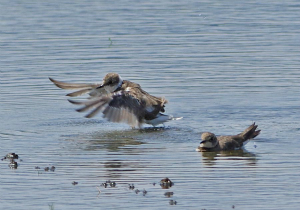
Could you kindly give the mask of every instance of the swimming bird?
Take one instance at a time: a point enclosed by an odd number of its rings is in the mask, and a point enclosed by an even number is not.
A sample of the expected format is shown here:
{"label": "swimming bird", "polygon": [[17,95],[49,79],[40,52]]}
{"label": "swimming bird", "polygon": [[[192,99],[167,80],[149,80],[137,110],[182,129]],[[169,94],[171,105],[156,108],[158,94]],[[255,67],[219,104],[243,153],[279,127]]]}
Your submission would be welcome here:
{"label": "swimming bird", "polygon": [[216,137],[216,135],[212,133],[208,132],[204,132],[201,136],[202,142],[201,140],[200,144],[196,150],[202,152],[219,151],[232,150],[241,148],[248,143],[249,140],[254,138],[259,135],[261,130],[256,130],[257,128],[257,124],[256,126],[254,122],[253,124],[243,131],[243,132],[236,135],[222,136],[220,136]]}
{"label": "swimming bird", "polygon": [[92,110],[84,117],[90,118],[101,112],[103,113],[103,117],[112,122],[124,122],[129,124],[133,128],[137,127],[141,128],[144,123],[154,126],[164,123],[171,120],[177,120],[182,118],[176,118],[170,115],[161,114],[166,111],[165,110],[166,99],[162,97],[158,97],[151,95],[142,89],[139,84],[122,79],[118,73],[108,73],[104,78],[102,83],[89,84],[69,83],[59,81],[49,78],[57,87],[64,89],[78,89],[77,91],[67,94],[67,96],[74,97],[88,93],[91,96],[85,101],[81,101],[69,100],[70,103],[83,106],[76,111],[81,112]]}

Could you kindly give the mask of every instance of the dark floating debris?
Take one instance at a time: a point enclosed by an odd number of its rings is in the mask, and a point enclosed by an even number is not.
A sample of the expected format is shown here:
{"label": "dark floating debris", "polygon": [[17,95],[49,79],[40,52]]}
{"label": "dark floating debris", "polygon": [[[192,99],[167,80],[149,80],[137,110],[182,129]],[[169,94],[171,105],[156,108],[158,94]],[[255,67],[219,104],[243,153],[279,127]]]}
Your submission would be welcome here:
{"label": "dark floating debris", "polygon": [[169,202],[170,205],[177,205],[177,201],[171,200]]}
{"label": "dark floating debris", "polygon": [[110,187],[116,187],[116,182],[114,182],[109,180],[101,184],[102,187],[107,188],[109,184]]}
{"label": "dark floating debris", "polygon": [[116,187],[116,182],[110,182],[110,187]]}
{"label": "dark floating debris", "polygon": [[9,159],[17,159],[20,157],[15,153],[8,153],[5,157]]}
{"label": "dark floating debris", "polygon": [[148,193],[147,192],[144,188],[143,192],[143,196],[144,196]]}
{"label": "dark floating debris", "polygon": [[104,186],[102,187],[107,188],[108,184],[106,183],[102,183],[101,186]]}
{"label": "dark floating debris", "polygon": [[7,154],[1,159],[2,161],[8,159],[6,160],[10,161],[9,165],[8,166],[12,169],[17,169],[18,167],[18,163],[14,160],[16,159],[20,158],[18,157],[20,156],[15,153],[9,153]]}
{"label": "dark floating debris", "polygon": [[[49,171],[54,172],[56,168],[55,166],[50,166],[52,167],[46,167],[45,166],[44,171],[48,172]],[[37,170],[42,169],[38,166],[35,166],[36,171]]]}
{"label": "dark floating debris", "polygon": [[170,197],[169,198],[173,196],[174,193],[172,192],[167,192],[164,194],[166,197]]}
{"label": "dark floating debris", "polygon": [[129,189],[133,190],[135,188],[134,185],[135,184],[127,184],[129,185]]}
{"label": "dark floating debris", "polygon": [[135,191],[136,195],[137,194],[141,191],[137,189]]}
{"label": "dark floating debris", "polygon": [[75,181],[74,182],[73,180],[72,185],[77,185],[79,183]]}
{"label": "dark floating debris", "polygon": [[10,159],[11,160],[20,158],[18,157],[20,156],[15,153],[9,153],[6,155],[1,159],[2,161],[6,159]]}
{"label": "dark floating debris", "polygon": [[160,185],[163,189],[167,189],[173,186],[174,184],[169,178],[165,178],[160,181]]}

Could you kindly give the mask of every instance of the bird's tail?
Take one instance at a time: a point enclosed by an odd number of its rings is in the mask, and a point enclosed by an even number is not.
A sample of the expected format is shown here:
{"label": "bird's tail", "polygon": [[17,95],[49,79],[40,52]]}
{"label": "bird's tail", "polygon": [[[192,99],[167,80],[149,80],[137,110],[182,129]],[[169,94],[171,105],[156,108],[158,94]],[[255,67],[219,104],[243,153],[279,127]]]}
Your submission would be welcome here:
{"label": "bird's tail", "polygon": [[257,124],[256,126],[254,122],[253,124],[246,129],[241,133],[239,134],[244,140],[245,141],[252,139],[259,135],[261,130],[256,130],[258,126]]}
{"label": "bird's tail", "polygon": [[152,120],[146,120],[145,123],[150,124],[154,126],[165,123],[165,122],[173,120],[179,120],[183,118],[181,117],[174,117],[171,115],[167,115],[160,113],[156,116],[156,118]]}

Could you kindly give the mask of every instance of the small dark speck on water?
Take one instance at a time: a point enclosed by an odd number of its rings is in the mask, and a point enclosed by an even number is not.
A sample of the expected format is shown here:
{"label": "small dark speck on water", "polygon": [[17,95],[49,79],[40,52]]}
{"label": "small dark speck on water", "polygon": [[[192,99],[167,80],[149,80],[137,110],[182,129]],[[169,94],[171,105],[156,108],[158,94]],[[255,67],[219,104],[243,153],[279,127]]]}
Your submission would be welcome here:
{"label": "small dark speck on water", "polygon": [[160,183],[160,184],[163,189],[167,189],[173,186],[174,184],[169,178],[165,178],[161,180]]}
{"label": "small dark speck on water", "polygon": [[72,185],[77,185],[79,183],[75,181],[74,182],[73,180]]}
{"label": "small dark speck on water", "polygon": [[116,187],[116,182],[110,182],[110,186],[112,187]]}
{"label": "small dark speck on water", "polygon": [[172,197],[174,193],[172,192],[166,192],[164,195],[167,197]]}
{"label": "small dark speck on water", "polygon": [[177,201],[171,200],[169,202],[170,205],[177,205]]}
{"label": "small dark speck on water", "polygon": [[144,188],[143,192],[143,196],[144,196],[148,193],[147,192]]}
{"label": "small dark speck on water", "polygon": [[107,188],[108,184],[106,183],[102,183],[101,186],[104,186],[102,187]]}

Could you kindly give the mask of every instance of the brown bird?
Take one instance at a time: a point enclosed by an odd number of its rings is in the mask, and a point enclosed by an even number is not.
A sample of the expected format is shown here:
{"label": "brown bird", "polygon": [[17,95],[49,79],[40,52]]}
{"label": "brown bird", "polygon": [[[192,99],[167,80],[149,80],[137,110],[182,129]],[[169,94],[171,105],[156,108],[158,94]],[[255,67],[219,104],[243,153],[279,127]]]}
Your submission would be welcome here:
{"label": "brown bird", "polygon": [[74,97],[87,93],[91,96],[85,101],[79,101],[69,100],[71,103],[84,106],[76,110],[80,112],[91,110],[85,117],[90,118],[101,112],[103,113],[103,117],[112,122],[124,122],[129,124],[132,128],[137,127],[141,128],[143,123],[150,124],[154,126],[164,123],[171,120],[177,120],[182,118],[174,118],[174,116],[162,114],[165,110],[165,104],[168,102],[162,97],[156,97],[149,94],[141,88],[139,84],[124,80],[116,73],[108,73],[104,78],[102,84],[83,84],[62,82],[49,78],[57,87],[64,89],[78,89],[77,91],[67,94],[67,96]]}
{"label": "brown bird", "polygon": [[253,124],[243,131],[243,132],[236,135],[224,136],[220,136],[216,137],[215,134],[208,132],[204,132],[201,136],[202,142],[201,140],[200,144],[196,150],[199,151],[204,152],[221,151],[238,149],[242,147],[247,144],[249,140],[254,138],[259,135],[261,130],[256,130],[257,126],[254,122]]}

